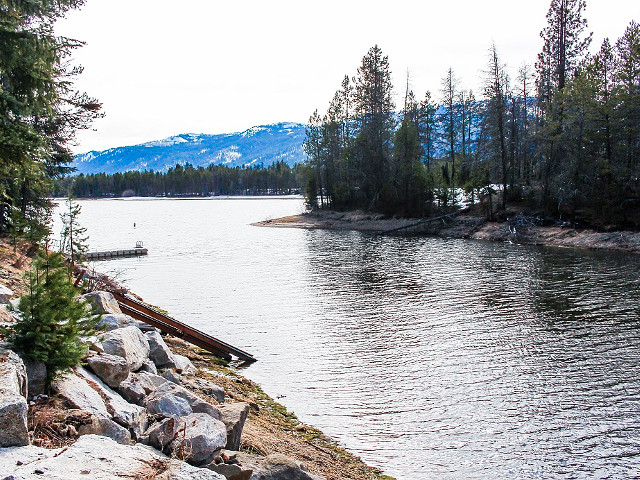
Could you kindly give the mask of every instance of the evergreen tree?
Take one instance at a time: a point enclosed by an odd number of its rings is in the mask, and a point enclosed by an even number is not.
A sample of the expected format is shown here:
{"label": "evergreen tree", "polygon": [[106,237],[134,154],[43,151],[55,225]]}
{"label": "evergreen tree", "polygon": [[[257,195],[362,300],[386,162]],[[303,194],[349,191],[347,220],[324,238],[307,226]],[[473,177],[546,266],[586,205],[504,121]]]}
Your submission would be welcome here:
{"label": "evergreen tree", "polygon": [[44,363],[47,369],[47,381],[48,385],[61,374],[79,364],[87,352],[87,348],[80,340],[80,336],[89,336],[95,333],[94,327],[100,317],[88,315],[89,307],[87,303],[77,298],[78,291],[71,282],[66,265],[61,254],[57,253],[49,254],[40,252],[26,278],[27,294],[21,297],[17,309],[21,319],[7,328],[3,328],[3,332],[14,349],[22,353],[27,357]]}
{"label": "evergreen tree", "polygon": [[61,251],[68,254],[71,264],[73,265],[84,262],[86,252],[88,251],[86,229],[80,225],[79,218],[81,211],[80,205],[76,203],[69,192],[66,202],[65,210],[61,214],[61,218],[63,226],[61,244]]}
{"label": "evergreen tree", "polygon": [[458,126],[459,124],[456,113],[457,107],[458,87],[459,81],[455,76],[452,69],[449,68],[446,75],[442,80],[441,85],[442,85],[441,92],[442,97],[441,102],[441,112],[439,120],[442,129],[444,144],[446,145],[447,155],[450,161],[450,172],[452,173],[442,176],[451,184],[452,194],[451,198],[455,203],[455,195],[453,195],[455,188],[456,167],[455,162],[456,158],[458,134],[459,132]]}
{"label": "evergreen tree", "polygon": [[376,205],[380,202],[384,203],[384,191],[389,175],[389,161],[391,157],[391,147],[392,133],[394,128],[391,73],[389,66],[388,57],[383,55],[381,49],[375,44],[363,58],[356,77],[355,94],[355,111],[358,124],[358,132],[355,147],[358,162],[364,177],[362,188],[365,194],[369,210],[375,209]]}
{"label": "evergreen tree", "polygon": [[48,233],[46,226],[51,207],[49,200],[52,180],[68,172],[72,156],[68,146],[76,130],[88,127],[92,119],[99,115],[100,105],[93,99],[72,89],[70,81],[81,72],[81,68],[71,68],[64,59],[81,43],[53,34],[54,22],[71,9],[79,7],[83,2],[79,0],[50,0],[16,1],[0,0],[0,234],[7,230],[13,208],[20,209],[24,223],[24,232],[34,239],[44,238]]}
{"label": "evergreen tree", "polygon": [[549,100],[555,91],[563,89],[568,79],[572,78],[581,61],[586,54],[591,40],[591,34],[583,37],[583,32],[587,26],[587,22],[583,15],[586,4],[585,0],[552,0],[547,15],[547,25],[540,34],[544,42],[543,49],[539,56],[537,65],[538,73],[538,87],[545,101]]}
{"label": "evergreen tree", "polygon": [[503,187],[502,208],[506,207],[508,176],[507,131],[507,99],[508,79],[503,65],[500,61],[495,44],[490,47],[488,68],[485,73],[485,95],[487,99],[484,128],[486,129],[485,141],[491,142],[486,151],[491,152],[499,172],[499,180]]}

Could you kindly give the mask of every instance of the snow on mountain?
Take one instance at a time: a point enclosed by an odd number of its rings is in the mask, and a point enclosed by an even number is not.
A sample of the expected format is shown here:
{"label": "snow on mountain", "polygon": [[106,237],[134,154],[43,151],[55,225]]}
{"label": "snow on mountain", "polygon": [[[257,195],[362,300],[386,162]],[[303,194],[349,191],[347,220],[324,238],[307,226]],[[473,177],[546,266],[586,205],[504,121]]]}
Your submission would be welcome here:
{"label": "snow on mountain", "polygon": [[77,173],[114,173],[134,170],[141,171],[146,170],[165,171],[179,163],[183,164],[189,163],[195,166],[207,166],[212,163],[225,165],[230,167],[255,166],[267,166],[281,160],[291,165],[302,162],[306,157],[302,146],[305,136],[305,124],[284,122],[276,124],[256,126],[242,132],[215,135],[205,134],[182,134],[138,145],[113,148],[102,151],[93,151],[77,155],[72,165],[77,168]]}

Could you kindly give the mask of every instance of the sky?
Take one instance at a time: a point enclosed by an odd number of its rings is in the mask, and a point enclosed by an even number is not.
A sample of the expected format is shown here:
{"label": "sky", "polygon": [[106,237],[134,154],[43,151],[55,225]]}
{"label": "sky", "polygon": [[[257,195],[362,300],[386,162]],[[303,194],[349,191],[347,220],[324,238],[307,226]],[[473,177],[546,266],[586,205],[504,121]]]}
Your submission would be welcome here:
{"label": "sky", "polygon": [[[75,51],[71,60],[85,69],[76,82],[77,88],[100,100],[106,117],[95,122],[91,130],[80,132],[73,150],[77,153],[141,143],[183,133],[225,133],[245,130],[251,126],[281,122],[306,122],[315,109],[324,114],[344,75],[354,76],[363,56],[375,43],[388,55],[397,99],[404,94],[407,75],[418,100],[429,90],[437,100],[440,95],[440,82],[451,66],[463,89],[473,89],[479,97],[489,47],[494,41],[500,56],[514,79],[522,62],[534,63],[543,43],[538,33],[544,28],[550,0],[432,0],[325,0],[319,3],[300,0],[239,0],[222,2],[207,0],[87,0],[84,6],[57,23],[55,33],[84,41],[87,45]],[[588,0],[586,14],[593,37],[592,50],[596,51],[604,38],[618,39],[631,20],[640,21],[640,7],[637,0]]]}

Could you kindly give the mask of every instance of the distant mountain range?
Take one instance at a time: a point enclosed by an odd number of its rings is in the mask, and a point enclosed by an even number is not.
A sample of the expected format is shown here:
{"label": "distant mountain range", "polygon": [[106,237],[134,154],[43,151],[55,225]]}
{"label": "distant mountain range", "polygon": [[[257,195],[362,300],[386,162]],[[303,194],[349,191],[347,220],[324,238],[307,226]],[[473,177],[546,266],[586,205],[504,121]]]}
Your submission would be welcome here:
{"label": "distant mountain range", "polygon": [[253,127],[242,132],[225,134],[183,134],[138,145],[120,147],[76,155],[73,166],[77,168],[77,174],[110,173],[151,170],[163,172],[179,163],[183,165],[189,163],[195,166],[224,165],[231,167],[241,166],[267,166],[282,160],[291,165],[302,162],[306,157],[302,145],[305,138],[305,125],[297,123],[279,123]]}

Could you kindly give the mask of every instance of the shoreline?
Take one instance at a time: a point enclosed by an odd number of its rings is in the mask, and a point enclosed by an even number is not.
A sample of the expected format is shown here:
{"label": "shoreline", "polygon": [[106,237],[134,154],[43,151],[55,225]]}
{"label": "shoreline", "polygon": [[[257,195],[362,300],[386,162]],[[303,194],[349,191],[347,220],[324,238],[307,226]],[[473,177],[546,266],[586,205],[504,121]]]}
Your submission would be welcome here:
{"label": "shoreline", "polygon": [[381,214],[373,214],[360,211],[337,212],[326,210],[306,213],[256,222],[250,225],[261,227],[284,228],[318,229],[340,231],[357,231],[376,234],[413,234],[455,239],[468,239],[488,241],[508,242],[531,245],[549,246],[553,247],[640,253],[640,232],[626,231],[599,232],[591,229],[580,229],[557,226],[540,226],[529,223],[523,223],[511,230],[508,222],[489,221],[468,211],[462,211],[451,215],[436,217],[432,220],[412,218],[388,218]]}
{"label": "shoreline", "polygon": [[[167,334],[164,341],[173,353],[187,358],[193,369],[176,377],[184,388],[213,405],[248,405],[248,413],[239,443],[241,452],[262,458],[276,454],[285,455],[305,465],[309,472],[327,480],[395,480],[390,476],[384,475],[380,469],[369,465],[318,429],[299,420],[296,415],[271,397],[255,382],[243,376],[237,368],[229,367],[225,361],[207,351]],[[31,444],[48,449],[67,448],[83,437],[76,430],[78,420],[77,409],[72,408],[56,395],[42,400],[34,399],[28,409]],[[13,292],[12,299],[26,292],[21,286],[21,277],[31,264],[27,244],[21,243],[14,252],[7,238],[0,238],[0,265],[2,269],[0,284],[10,286]],[[0,305],[0,322],[10,323],[15,321],[4,307]],[[211,385],[216,385],[224,390],[225,399],[222,404],[211,390]],[[0,461],[4,450],[0,447]],[[133,449],[138,443],[130,445]],[[57,442],[51,443],[53,437]]]}

